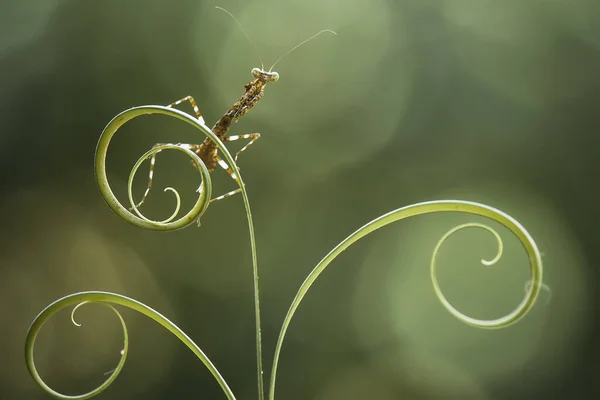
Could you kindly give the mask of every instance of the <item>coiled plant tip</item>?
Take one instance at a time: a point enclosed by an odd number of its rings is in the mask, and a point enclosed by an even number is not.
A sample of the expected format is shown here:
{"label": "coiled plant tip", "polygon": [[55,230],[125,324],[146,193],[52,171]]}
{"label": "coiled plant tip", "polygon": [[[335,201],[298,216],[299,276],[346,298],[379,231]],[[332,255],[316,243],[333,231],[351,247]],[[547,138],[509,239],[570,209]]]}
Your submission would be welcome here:
{"label": "coiled plant tip", "polygon": [[[162,114],[185,121],[201,131],[215,142],[221,151],[227,150],[210,129],[200,121],[183,112],[173,108],[158,106],[141,106],[129,109],[121,113],[112,119],[101,134],[96,150],[95,163],[95,170],[96,178],[101,194],[108,205],[115,213],[128,222],[141,228],[155,230],[174,230],[183,228],[199,220],[208,207],[212,189],[210,174],[205,164],[197,154],[184,147],[169,144],[156,146],[142,155],[133,166],[129,176],[127,189],[129,202],[133,213],[123,206],[116,197],[110,187],[106,171],[106,156],[110,142],[117,130],[130,120],[145,114]],[[178,192],[170,186],[164,190],[174,192],[176,200],[175,209],[171,216],[161,221],[156,221],[146,218],[138,209],[133,199],[132,188],[133,180],[138,169],[145,160],[162,150],[174,150],[182,152],[191,158],[201,177],[201,189],[197,199],[191,210],[177,220],[173,221],[179,212],[180,206],[180,197]]]}
{"label": "coiled plant tip", "polygon": [[457,231],[469,227],[477,227],[485,229],[493,234],[498,244],[498,253],[491,261],[481,260],[484,265],[492,265],[498,261],[502,253],[502,242],[498,234],[492,229],[484,225],[474,223],[457,226],[446,233],[437,244],[433,253],[431,265],[431,276],[434,292],[442,304],[450,313],[463,322],[476,327],[485,328],[502,328],[516,322],[522,318],[531,310],[539,293],[542,283],[542,265],[540,253],[535,243],[529,234],[519,222],[504,212],[483,204],[459,200],[441,200],[419,203],[397,209],[371,221],[347,237],[324,257],[310,273],[300,287],[285,317],[277,342],[274,357],[270,382],[269,399],[273,400],[275,396],[276,375],[284,338],[291,321],[301,302],[310,288],[325,269],[335,258],[354,243],[371,233],[394,222],[416,216],[439,212],[458,212],[482,216],[503,225],[517,237],[526,251],[530,263],[531,283],[531,290],[527,291],[523,300],[512,312],[500,318],[491,320],[480,320],[472,318],[456,310],[444,297],[435,276],[435,261],[439,249],[448,237]]}
{"label": "coiled plant tip", "polygon": [[[112,305],[116,304],[142,313],[165,328],[174,335],[192,351],[204,364],[212,374],[220,385],[228,399],[236,399],[225,381],[211,361],[193,341],[171,321],[153,309],[142,303],[122,295],[108,292],[94,291],[89,291],[72,294],[55,301],[44,309],[34,320],[28,331],[25,344],[26,365],[33,378],[40,387],[50,395],[59,399],[74,399],[81,400],[93,397],[105,390],[117,377],[124,366],[128,352],[128,337],[126,325],[121,315]],[[79,395],[66,395],[58,392],[49,387],[42,379],[37,371],[33,356],[35,340],[44,324],[54,315],[65,308],[76,305],[71,314],[71,320],[76,325],[74,314],[79,307],[88,303],[98,303],[109,307],[118,317],[123,330],[123,349],[121,358],[115,369],[101,385],[87,393]]]}

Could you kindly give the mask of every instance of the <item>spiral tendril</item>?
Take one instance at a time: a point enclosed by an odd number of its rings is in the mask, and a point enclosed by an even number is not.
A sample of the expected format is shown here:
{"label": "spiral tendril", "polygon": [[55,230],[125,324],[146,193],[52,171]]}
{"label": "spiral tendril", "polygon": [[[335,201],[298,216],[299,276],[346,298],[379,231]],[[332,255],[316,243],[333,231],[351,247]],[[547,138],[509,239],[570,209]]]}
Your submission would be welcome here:
{"label": "spiral tendril", "polygon": [[[127,122],[139,116],[149,114],[162,114],[185,121],[201,131],[218,145],[220,151],[226,148],[208,127],[202,122],[179,110],[167,107],[150,105],[137,107],[126,110],[114,117],[105,128],[100,136],[96,150],[95,163],[96,178],[101,194],[108,205],[115,213],[128,222],[141,228],[166,231],[180,229],[188,226],[194,222],[199,220],[208,207],[212,192],[212,186],[209,171],[200,157],[192,151],[184,147],[170,144],[156,146],[144,153],[135,163],[129,175],[127,190],[132,212],[123,206],[113,193],[109,183],[106,171],[106,156],[111,139],[119,128]],[[161,221],[152,220],[144,216],[136,206],[133,199],[132,188],[133,180],[140,165],[147,159],[161,150],[176,150],[184,153],[191,158],[202,179],[201,190],[195,203],[191,210],[181,217],[174,220],[179,213],[181,201],[179,193],[173,188],[167,187],[164,191],[170,191],[175,195],[176,201],[175,209],[171,216]]]}
{"label": "spiral tendril", "polygon": [[[497,232],[489,226],[478,223],[466,223],[455,227],[451,229],[443,235],[436,245],[432,255],[430,266],[430,274],[434,290],[436,295],[444,307],[454,316],[465,323],[482,328],[498,328],[510,325],[518,320],[512,313],[498,319],[490,320],[480,320],[472,318],[458,311],[446,298],[443,294],[438,282],[436,274],[436,262],[439,251],[442,245],[451,236],[461,230],[468,228],[479,228],[485,230],[493,235],[496,240],[498,248],[496,256],[492,260],[488,261],[481,258],[481,263],[486,266],[491,266],[501,259],[503,251],[503,241]],[[525,303],[528,298],[533,292],[527,291],[523,302],[513,312],[519,311],[522,307],[526,307]],[[537,292],[540,288],[538,285]]]}
{"label": "spiral tendril", "polygon": [[[117,304],[139,312],[154,320],[174,335],[182,342],[202,361],[218,382],[228,399],[233,400],[235,397],[225,381],[214,365],[196,344],[179,328],[172,322],[161,314],[146,305],[128,297],[113,293],[96,291],[90,291],[68,295],[50,304],[34,319],[27,334],[25,345],[26,365],[33,378],[40,387],[49,394],[56,398],[66,400],[81,400],[93,397],[107,389],[120,373],[125,363],[128,352],[128,337],[126,325],[121,315],[111,304]],[[76,395],[67,395],[56,391],[47,385],[40,376],[35,365],[33,353],[35,341],[44,324],[54,315],[65,308],[76,305],[71,313],[71,320],[75,325],[80,326],[75,320],[74,314],[83,304],[98,303],[110,308],[118,316],[123,332],[123,348],[119,362],[116,367],[102,384],[87,393]]]}
{"label": "spiral tendril", "polygon": [[[123,335],[123,349],[121,353],[121,357],[116,367],[110,373],[104,382],[94,389],[86,393],[79,395],[66,395],[56,391],[47,385],[40,376],[36,368],[33,357],[34,343],[40,329],[49,317],[65,307],[55,307],[62,299],[47,307],[34,321],[28,333],[26,341],[26,363],[30,373],[38,385],[49,394],[56,398],[63,399],[81,400],[90,398],[102,392],[109,387],[118,376],[124,366],[127,356],[128,344],[129,342],[127,329],[124,320],[120,314],[112,305],[105,303],[98,303],[107,307],[116,314],[122,327]],[[91,303],[91,301],[80,301],[73,309],[71,313],[71,321],[75,326],[79,327],[82,325],[75,321],[74,314],[81,306]]]}
{"label": "spiral tendril", "polygon": [[[181,147],[174,145],[158,145],[149,150],[136,161],[130,173],[127,186],[128,194],[128,198],[131,206],[130,210],[133,210],[139,218],[149,223],[156,222],[160,224],[164,224],[173,220],[179,212],[181,204],[181,201],[179,193],[176,189],[169,187],[164,188],[164,192],[170,191],[174,194],[176,201],[176,206],[171,216],[164,220],[160,221],[153,221],[144,216],[139,210],[133,198],[132,188],[134,179],[138,169],[144,161],[161,150],[170,149],[180,149]],[[210,198],[210,192],[209,194],[207,198]]]}
{"label": "spiral tendril", "polygon": [[310,288],[325,269],[338,255],[360,239],[384,226],[400,220],[415,216],[438,212],[459,212],[486,217],[505,226],[518,238],[525,250],[529,260],[531,272],[531,290],[527,291],[523,300],[513,311],[502,317],[491,320],[481,320],[473,318],[456,310],[444,297],[435,276],[435,260],[440,247],[450,235],[461,229],[475,226],[485,229],[494,235],[498,244],[498,252],[492,260],[481,259],[483,265],[493,265],[500,259],[503,249],[502,241],[497,232],[485,225],[475,223],[460,225],[447,232],[437,244],[433,253],[431,265],[431,278],[435,293],[442,304],[450,313],[463,322],[479,328],[500,328],[508,326],[523,318],[532,308],[542,286],[542,265],[540,252],[532,238],[522,225],[516,220],[507,214],[490,206],[472,202],[457,200],[441,200],[414,204],[392,211],[373,220],[360,228],[341,242],[324,257],[310,273],[300,287],[284,319],[277,342],[273,360],[269,391],[269,400],[275,400],[275,386],[278,364],[284,339],[292,318],[295,314],[301,302]]}

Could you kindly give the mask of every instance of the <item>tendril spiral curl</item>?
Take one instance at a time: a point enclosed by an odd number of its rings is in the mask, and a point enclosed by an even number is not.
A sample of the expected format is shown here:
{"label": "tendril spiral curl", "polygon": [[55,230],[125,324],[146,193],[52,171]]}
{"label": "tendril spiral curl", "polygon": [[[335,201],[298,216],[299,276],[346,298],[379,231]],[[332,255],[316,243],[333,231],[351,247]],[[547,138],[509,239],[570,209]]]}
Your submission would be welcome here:
{"label": "tendril spiral curl", "polygon": [[456,200],[442,200],[414,204],[398,209],[383,215],[368,223],[350,235],[340,243],[323,258],[311,272],[300,287],[284,319],[275,350],[271,375],[269,393],[269,399],[274,400],[277,369],[284,338],[291,321],[301,302],[310,288],[325,269],[335,258],[350,246],[365,236],[391,223],[410,217],[438,212],[459,212],[486,217],[504,226],[516,236],[523,246],[529,259],[531,274],[531,287],[519,305],[511,312],[503,317],[492,320],[478,320],[461,313],[452,306],[443,296],[435,275],[435,262],[438,251],[442,243],[451,235],[457,231],[469,227],[476,226],[487,230],[494,235],[498,243],[499,248],[497,256],[491,261],[481,260],[486,265],[492,265],[500,258],[502,251],[502,242],[499,236],[493,229],[481,224],[467,224],[456,227],[447,232],[438,243],[433,253],[431,265],[431,275],[435,293],[438,298],[447,310],[460,320],[470,325],[482,328],[503,328],[516,322],[525,316],[534,305],[542,285],[542,265],[540,252],[531,236],[519,222],[507,214],[490,206],[472,202]]}
{"label": "tendril spiral curl", "polygon": [[[228,399],[235,399],[233,393],[217,369],[197,345],[179,328],[175,324],[153,309],[138,301],[119,294],[97,291],[89,291],[68,295],[47,306],[34,320],[28,331],[25,344],[26,365],[33,378],[40,387],[49,394],[56,398],[74,400],[81,400],[90,398],[104,391],[116,378],[123,368],[128,352],[128,336],[125,323],[121,315],[111,304],[117,304],[139,312],[154,320],[174,335],[182,342],[202,361],[218,382]],[[34,346],[36,338],[44,324],[56,313],[69,306],[76,305],[71,314],[73,323],[79,326],[75,321],[73,315],[80,306],[89,303],[98,303],[109,307],[118,317],[122,326],[124,339],[122,356],[116,368],[102,384],[89,392],[79,395],[66,395],[58,392],[48,386],[41,378],[36,368],[34,360]]]}
{"label": "tendril spiral curl", "polygon": [[[447,311],[460,320],[472,326],[484,328],[499,328],[507,326],[515,322],[523,316],[513,314],[523,312],[524,303],[527,298],[514,310],[510,313],[500,318],[492,320],[483,320],[475,319],[457,310],[446,298],[443,294],[438,282],[436,274],[436,262],[439,251],[443,243],[451,236],[461,230],[468,228],[479,228],[485,230],[493,235],[496,241],[498,248],[496,256],[491,260],[480,259],[481,264],[487,266],[492,266],[500,260],[503,252],[503,243],[501,238],[497,232],[489,226],[477,223],[466,223],[455,227],[446,232],[438,242],[434,249],[430,265],[430,274],[435,294]],[[538,294],[542,285],[540,284],[538,288]],[[527,290],[526,293],[531,293],[531,290]],[[535,279],[532,274],[533,281]]]}
{"label": "tendril spiral curl", "polygon": [[[174,145],[164,145],[158,146],[148,151],[138,159],[131,171],[128,182],[128,197],[135,214],[131,212],[122,205],[111,190],[106,173],[106,156],[111,139],[119,128],[127,122],[139,116],[149,114],[162,114],[182,120],[200,130],[214,141],[229,163],[237,171],[238,183],[243,188],[243,183],[233,159],[223,144],[208,127],[200,121],[177,109],[161,106],[149,105],[132,108],[124,111],[113,118],[104,129],[99,139],[95,156],[95,172],[98,185],[102,195],[107,204],[115,213],[128,222],[141,228],[166,231],[184,228],[200,218],[208,207],[212,189],[209,171],[200,157],[189,149]],[[174,213],[168,218],[162,221],[153,221],[143,216],[135,206],[132,194],[132,187],[133,179],[138,168],[146,159],[159,151],[168,149],[181,151],[192,159],[202,178],[202,183],[198,198],[192,209],[182,217],[173,221],[179,211],[180,201],[179,195],[175,189],[169,187],[165,189],[173,192],[177,202]]]}

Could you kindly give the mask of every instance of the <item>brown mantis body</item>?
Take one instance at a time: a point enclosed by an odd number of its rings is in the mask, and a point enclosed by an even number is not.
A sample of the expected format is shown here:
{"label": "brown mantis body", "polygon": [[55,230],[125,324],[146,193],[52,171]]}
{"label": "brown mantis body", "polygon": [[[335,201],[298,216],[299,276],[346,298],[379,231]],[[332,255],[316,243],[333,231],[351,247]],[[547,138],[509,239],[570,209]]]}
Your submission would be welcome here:
{"label": "brown mantis body", "polygon": [[[222,142],[233,141],[240,139],[250,139],[250,142],[237,152],[235,159],[236,163],[241,152],[245,151],[250,145],[260,138],[260,133],[255,133],[243,135],[227,136],[230,127],[233,121],[237,120],[246,113],[261,99],[264,94],[264,89],[267,83],[277,81],[279,77],[278,73],[264,71],[255,67],[251,73],[256,79],[245,85],[245,91],[239,100],[235,102],[211,129]],[[216,144],[208,137],[202,143],[198,145],[192,144],[177,144],[180,146],[188,148],[197,154],[205,164],[210,172],[214,171],[217,165],[221,166],[235,181],[236,179],[235,172],[220,158]],[[156,154],[150,159],[150,168],[148,186],[141,201],[135,206],[137,208],[142,205],[148,195],[152,185],[153,173],[156,160]],[[171,104],[167,107],[174,107],[186,101],[190,102],[198,119],[204,121],[193,97],[188,96]],[[230,196],[239,192],[240,188],[210,200],[216,201]]]}
{"label": "brown mantis body", "polygon": [[[243,139],[251,139],[244,147],[236,153],[234,160],[237,165],[238,156],[260,138],[260,133],[228,136],[228,132],[232,123],[244,115],[263,97],[265,87],[268,83],[277,81],[279,77],[278,72],[272,72],[272,68],[285,56],[300,46],[324,32],[336,33],[327,29],[319,32],[294,47],[277,60],[267,72],[262,67],[252,69],[251,74],[255,79],[245,85],[245,92],[226,112],[211,129],[221,141],[228,142]],[[232,179],[237,180],[236,175],[226,162],[220,158],[216,144],[208,137],[200,144],[176,144],[179,146],[184,147],[196,153],[205,164],[209,172],[213,171],[218,165],[226,171]],[[134,208],[140,207],[147,197],[151,188],[157,152],[151,157],[148,186],[141,200]],[[188,96],[169,105],[168,107],[174,107],[186,101],[190,102],[198,119],[204,123],[204,120],[192,96]],[[209,200],[213,202],[241,192],[240,188]],[[234,16],[226,10],[216,7],[226,12],[233,18],[249,40],[248,36]],[[159,146],[164,144],[155,144]]]}
{"label": "brown mantis body", "polygon": [[[233,121],[238,119],[250,110],[264,95],[264,89],[267,83],[276,81],[280,78],[277,72],[267,72],[254,67],[252,74],[256,79],[245,85],[245,92],[241,97],[217,122],[212,129],[216,136],[222,141],[229,141],[236,140],[240,138],[252,138],[251,142],[242,150],[236,154],[236,160],[240,152],[260,137],[260,134],[254,133],[249,135],[235,136],[227,136],[228,131]],[[208,137],[204,141],[195,151],[206,164],[209,171],[213,171],[220,159],[217,153],[217,147]]]}

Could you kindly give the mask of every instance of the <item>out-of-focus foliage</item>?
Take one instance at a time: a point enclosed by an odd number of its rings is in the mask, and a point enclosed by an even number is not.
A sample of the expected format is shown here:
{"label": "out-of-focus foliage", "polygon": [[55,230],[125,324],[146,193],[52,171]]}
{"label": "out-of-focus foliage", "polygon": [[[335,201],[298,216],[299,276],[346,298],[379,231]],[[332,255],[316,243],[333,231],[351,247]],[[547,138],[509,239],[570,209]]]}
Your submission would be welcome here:
{"label": "out-of-focus foliage", "polygon": [[[285,399],[414,399],[471,398],[475,399],[588,398],[596,397],[598,312],[597,158],[600,122],[600,4],[596,1],[395,1],[337,0],[292,2],[102,1],[60,0],[39,2],[4,1],[0,6],[0,167],[3,191],[0,212],[3,223],[0,258],[1,398],[44,398],[23,367],[22,342],[31,319],[52,299],[80,290],[112,290],[143,301],[173,319],[205,350],[240,398],[255,398],[254,345],[251,268],[242,200],[233,198],[211,206],[200,227],[167,234],[137,230],[114,216],[100,198],[93,176],[93,153],[98,136],[108,121],[122,109],[141,104],[166,104],[192,94],[210,125],[240,96],[258,60],[233,21],[212,7],[219,4],[234,13],[250,34],[267,65],[298,42],[325,27],[339,32],[307,44],[277,65],[281,80],[267,88],[264,99],[232,128],[232,133],[260,132],[263,138],[239,159],[255,217],[263,300],[264,346],[267,366],[283,315],[303,278],[330,248],[363,223],[391,209],[419,201],[444,198],[460,198],[484,202],[510,213],[526,226],[544,253],[545,281],[552,291],[523,322],[502,331],[481,331],[460,324],[436,302],[428,277],[428,257],[440,236],[464,217],[434,215],[408,221],[386,229],[344,254],[309,293],[287,335],[278,376],[278,397]],[[507,236],[503,263],[488,270],[477,263],[495,252],[494,243],[485,233],[465,232],[454,237],[441,253],[439,279],[450,300],[476,317],[491,318],[510,310],[523,294],[527,270],[521,249]],[[113,399],[220,398],[218,386],[200,364],[153,323],[125,311],[131,342],[129,364],[105,397]],[[74,328],[66,315],[51,321],[36,346],[36,360],[48,383],[65,392],[82,392],[99,382],[119,358],[119,324],[108,311],[91,306],[78,314],[82,328]],[[109,176],[121,196],[133,161],[156,142],[197,142],[194,130],[150,116],[119,132],[108,153]],[[190,203],[199,182],[186,157],[160,153],[154,187],[175,186]],[[148,211],[162,218],[171,210],[172,197],[157,189],[148,200]],[[216,194],[234,189],[228,177],[217,171],[213,183]],[[141,196],[146,183],[142,176],[137,186]],[[486,283],[486,290],[477,290],[475,283]]]}

